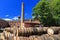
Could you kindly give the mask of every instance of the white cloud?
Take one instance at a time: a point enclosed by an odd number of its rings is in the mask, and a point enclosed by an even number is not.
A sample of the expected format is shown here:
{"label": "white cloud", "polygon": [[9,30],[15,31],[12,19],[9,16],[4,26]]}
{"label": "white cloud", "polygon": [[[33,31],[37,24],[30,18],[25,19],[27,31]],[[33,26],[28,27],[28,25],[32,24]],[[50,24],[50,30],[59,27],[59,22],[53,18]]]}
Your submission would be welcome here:
{"label": "white cloud", "polygon": [[18,17],[14,16],[16,17],[11,18],[14,20],[18,20]]}
{"label": "white cloud", "polygon": [[3,19],[7,21],[12,21],[12,19],[6,18]]}
{"label": "white cloud", "polygon": [[[10,19],[11,18],[2,18],[5,20],[10,21],[14,20],[18,20],[18,17],[16,16]],[[8,16],[7,14],[6,16]]]}
{"label": "white cloud", "polygon": [[5,17],[8,17],[10,15],[5,15]]}

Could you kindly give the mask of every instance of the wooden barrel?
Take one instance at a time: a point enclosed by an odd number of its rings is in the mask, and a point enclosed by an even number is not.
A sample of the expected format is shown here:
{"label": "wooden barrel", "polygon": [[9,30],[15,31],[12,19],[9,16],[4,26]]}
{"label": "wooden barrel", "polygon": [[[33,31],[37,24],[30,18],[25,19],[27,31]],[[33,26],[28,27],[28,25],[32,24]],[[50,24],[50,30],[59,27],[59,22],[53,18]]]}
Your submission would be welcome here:
{"label": "wooden barrel", "polygon": [[[56,40],[60,40],[60,35],[53,35],[51,36],[47,34],[43,34],[45,35],[40,36],[40,40]],[[42,39],[42,38],[43,38],[44,39]]]}
{"label": "wooden barrel", "polygon": [[60,27],[51,27],[54,31],[55,34],[59,34],[60,28]]}
{"label": "wooden barrel", "polygon": [[33,40],[33,37],[29,37],[29,40]]}
{"label": "wooden barrel", "polygon": [[13,34],[11,35],[10,35],[8,39],[10,40],[14,40],[14,38],[15,38]]}
{"label": "wooden barrel", "polygon": [[51,27],[53,28],[48,28],[47,32],[49,35],[58,34],[59,32],[59,28],[55,28]]}
{"label": "wooden barrel", "polygon": [[19,37],[20,40],[24,40],[23,37]]}
{"label": "wooden barrel", "polygon": [[48,27],[43,27],[43,31],[46,32],[47,32]]}
{"label": "wooden barrel", "polygon": [[49,35],[48,34],[44,34],[42,35],[41,35],[40,39],[43,40],[49,40]]}
{"label": "wooden barrel", "polygon": [[3,32],[5,37],[9,37],[10,36],[10,32],[7,32],[5,31]]}
{"label": "wooden barrel", "polygon": [[0,33],[0,40],[5,40],[4,34],[2,33]]}
{"label": "wooden barrel", "polygon": [[53,35],[54,34],[54,30],[50,28],[49,27],[47,31],[48,35]]}
{"label": "wooden barrel", "polygon": [[59,38],[60,38],[58,35],[52,35],[54,36],[50,36],[49,35],[48,40],[60,40]]}
{"label": "wooden barrel", "polygon": [[38,37],[36,36],[31,36],[30,35],[29,40],[38,40]]}
{"label": "wooden barrel", "polygon": [[29,40],[28,37],[21,37],[23,36],[19,37],[20,40]]}
{"label": "wooden barrel", "polygon": [[43,32],[43,28],[36,27],[37,32],[40,33],[38,32]]}
{"label": "wooden barrel", "polygon": [[60,40],[60,35],[58,33],[57,35],[53,35],[54,40]]}

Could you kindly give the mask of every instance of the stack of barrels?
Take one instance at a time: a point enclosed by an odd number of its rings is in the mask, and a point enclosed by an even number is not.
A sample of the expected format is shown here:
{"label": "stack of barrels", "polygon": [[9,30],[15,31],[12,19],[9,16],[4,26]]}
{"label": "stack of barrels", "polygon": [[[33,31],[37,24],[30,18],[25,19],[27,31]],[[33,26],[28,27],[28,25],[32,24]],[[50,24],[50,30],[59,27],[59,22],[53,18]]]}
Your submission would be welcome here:
{"label": "stack of barrels", "polygon": [[23,36],[19,37],[19,40],[60,40],[60,35],[54,35],[50,36],[47,34],[45,34],[40,36],[36,35],[27,37],[21,37]]}
{"label": "stack of barrels", "polygon": [[26,35],[24,36],[29,35],[39,35],[47,33],[47,27],[43,28],[36,27],[34,28],[30,27],[32,28],[22,28],[24,29],[20,28],[19,30],[19,34],[20,36],[23,35],[21,36]]}
{"label": "stack of barrels", "polygon": [[[51,28],[47,27],[43,27],[39,28],[41,27],[36,27],[32,28],[34,27],[31,27],[27,28],[19,28],[18,31],[19,36],[25,36],[36,35],[49,34],[49,35],[58,34],[60,30],[60,27],[49,27]],[[15,28],[14,31],[12,27],[11,29],[6,29],[4,30],[9,31],[13,33],[15,32]]]}
{"label": "stack of barrels", "polygon": [[[60,27],[43,27],[39,28],[41,27],[37,27],[33,28],[32,27],[28,28],[20,28],[18,29],[19,37],[18,35],[19,40],[60,40],[60,33],[59,30],[60,32]],[[17,38],[15,37],[14,37],[15,39]],[[12,31],[14,32],[13,29]]]}

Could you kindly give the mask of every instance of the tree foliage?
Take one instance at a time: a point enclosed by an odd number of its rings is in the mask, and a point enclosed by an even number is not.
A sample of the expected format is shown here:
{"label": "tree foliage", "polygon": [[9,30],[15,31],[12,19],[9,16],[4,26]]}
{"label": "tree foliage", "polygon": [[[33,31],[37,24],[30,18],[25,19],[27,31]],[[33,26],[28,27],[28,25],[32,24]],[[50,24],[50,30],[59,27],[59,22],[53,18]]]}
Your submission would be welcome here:
{"label": "tree foliage", "polygon": [[37,5],[34,7],[33,12],[34,19],[38,19],[44,26],[60,26],[60,0],[40,0],[39,4],[38,2]]}

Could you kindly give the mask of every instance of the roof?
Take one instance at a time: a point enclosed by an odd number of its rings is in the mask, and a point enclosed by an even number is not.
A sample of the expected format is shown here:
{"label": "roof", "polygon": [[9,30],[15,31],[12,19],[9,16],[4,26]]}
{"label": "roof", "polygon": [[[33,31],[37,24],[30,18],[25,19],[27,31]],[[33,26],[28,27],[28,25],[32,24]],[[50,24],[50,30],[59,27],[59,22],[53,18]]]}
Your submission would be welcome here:
{"label": "roof", "polygon": [[0,28],[10,27],[8,22],[4,20],[0,19]]}
{"label": "roof", "polygon": [[[36,23],[40,24],[40,21],[36,20],[24,20],[24,23]],[[12,21],[6,21],[9,22],[21,22],[21,20],[14,20]]]}

